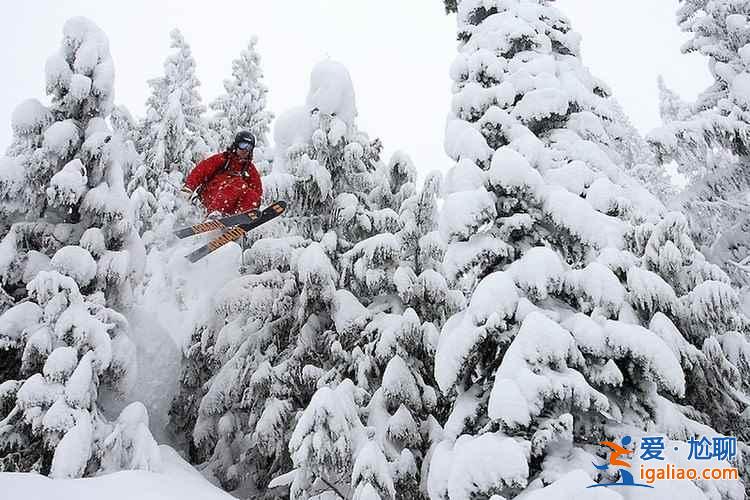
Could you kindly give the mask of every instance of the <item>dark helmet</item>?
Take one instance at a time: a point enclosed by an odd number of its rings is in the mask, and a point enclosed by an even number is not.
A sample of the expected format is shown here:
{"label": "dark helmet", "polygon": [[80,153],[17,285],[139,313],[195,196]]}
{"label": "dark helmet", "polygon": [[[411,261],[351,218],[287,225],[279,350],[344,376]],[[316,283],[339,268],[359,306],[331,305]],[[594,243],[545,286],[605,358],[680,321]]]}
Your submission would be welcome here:
{"label": "dark helmet", "polygon": [[236,151],[241,143],[248,143],[251,145],[248,149],[252,152],[255,146],[256,142],[254,135],[248,131],[239,131],[236,135],[232,144],[230,148],[232,151]]}

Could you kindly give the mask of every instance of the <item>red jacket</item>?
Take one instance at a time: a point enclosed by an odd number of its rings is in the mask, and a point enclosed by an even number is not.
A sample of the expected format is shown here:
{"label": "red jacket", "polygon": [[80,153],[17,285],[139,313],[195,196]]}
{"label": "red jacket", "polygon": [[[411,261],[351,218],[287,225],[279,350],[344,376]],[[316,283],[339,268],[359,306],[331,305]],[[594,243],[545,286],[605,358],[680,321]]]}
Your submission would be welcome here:
{"label": "red jacket", "polygon": [[[263,190],[260,177],[254,165],[249,160],[244,167],[235,155],[227,153],[218,153],[198,163],[188,176],[185,183],[186,187],[192,191],[196,190],[199,186],[204,185],[203,189],[200,193],[200,198],[208,212],[218,211],[224,214],[234,214],[255,209],[259,207]],[[232,158],[227,165],[227,157]],[[228,168],[223,169],[226,163]]]}

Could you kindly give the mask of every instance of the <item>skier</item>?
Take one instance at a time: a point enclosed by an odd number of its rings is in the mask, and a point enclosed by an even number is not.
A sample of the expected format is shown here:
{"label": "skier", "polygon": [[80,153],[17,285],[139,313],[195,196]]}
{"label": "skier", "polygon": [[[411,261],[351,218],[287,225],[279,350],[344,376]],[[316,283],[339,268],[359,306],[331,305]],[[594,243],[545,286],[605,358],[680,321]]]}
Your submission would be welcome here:
{"label": "skier", "polygon": [[188,175],[182,191],[183,195],[189,199],[195,196],[199,198],[209,214],[217,212],[222,215],[231,215],[254,210],[259,207],[263,191],[260,175],[252,162],[255,138],[249,131],[240,131],[227,151],[215,154],[198,163]]}

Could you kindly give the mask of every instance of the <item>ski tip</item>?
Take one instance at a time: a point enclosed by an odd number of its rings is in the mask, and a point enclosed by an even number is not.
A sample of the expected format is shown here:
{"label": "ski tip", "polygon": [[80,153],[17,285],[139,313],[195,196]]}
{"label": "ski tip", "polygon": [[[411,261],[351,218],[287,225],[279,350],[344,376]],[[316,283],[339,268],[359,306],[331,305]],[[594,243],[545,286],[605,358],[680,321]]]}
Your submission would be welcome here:
{"label": "ski tip", "polygon": [[207,247],[202,247],[185,256],[186,259],[192,263],[195,263],[202,258],[206,256],[210,252]]}
{"label": "ski tip", "polygon": [[187,227],[189,228],[185,228],[174,231],[174,234],[179,238],[184,238],[190,236],[194,233],[192,227]]}

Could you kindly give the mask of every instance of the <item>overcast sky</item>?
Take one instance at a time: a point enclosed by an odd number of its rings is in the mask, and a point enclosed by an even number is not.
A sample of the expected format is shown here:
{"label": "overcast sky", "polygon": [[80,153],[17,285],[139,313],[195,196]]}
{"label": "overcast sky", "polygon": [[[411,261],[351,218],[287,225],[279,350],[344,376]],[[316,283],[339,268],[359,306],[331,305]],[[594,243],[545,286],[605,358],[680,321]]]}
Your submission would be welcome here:
{"label": "overcast sky", "polygon": [[[115,67],[115,100],[140,116],[149,91],[145,80],[161,75],[164,58],[169,54],[169,31],[178,26],[193,49],[204,102],[208,103],[222,92],[222,80],[231,75],[231,63],[253,34],[257,35],[269,97],[269,109],[277,115],[289,108],[304,103],[311,69],[317,61],[330,58],[347,65],[355,85],[360,129],[383,140],[387,159],[394,150],[402,149],[412,157],[421,172],[449,168],[450,162],[443,152],[444,125],[451,98],[448,68],[456,53],[455,16],[445,16],[441,0],[341,0],[191,1],[185,0],[109,2],[98,0],[29,0],[5,4],[0,19],[0,45],[4,62],[0,83],[0,149],[5,150],[11,139],[10,116],[15,106],[25,98],[36,97],[47,103],[44,93],[44,64],[47,57],[59,48],[64,20],[80,14],[94,20],[107,34]],[[680,46],[686,38],[675,25],[676,0],[558,0],[558,4],[582,35],[583,60],[593,73],[609,84],[636,126],[644,133],[659,125],[656,77],[663,73],[668,85],[690,100],[710,83],[705,58],[680,54]]]}

